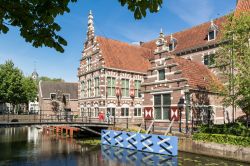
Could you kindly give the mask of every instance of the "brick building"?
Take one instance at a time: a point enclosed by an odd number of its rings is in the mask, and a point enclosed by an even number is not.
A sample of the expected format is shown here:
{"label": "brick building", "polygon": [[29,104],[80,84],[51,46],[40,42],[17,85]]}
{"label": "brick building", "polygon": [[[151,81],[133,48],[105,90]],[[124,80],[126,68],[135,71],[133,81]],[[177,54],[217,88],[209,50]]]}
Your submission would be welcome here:
{"label": "brick building", "polygon": [[142,96],[140,92],[141,83],[143,82],[143,77],[146,76],[147,70],[150,66],[148,59],[152,56],[150,49],[140,47],[140,46],[131,45],[126,43],[94,35],[93,15],[90,11],[88,23],[87,41],[85,42],[79,69],[78,68],[79,86],[78,90],[79,104],[81,116],[95,117],[97,118],[100,111],[107,113],[108,110],[112,117],[120,118],[121,119],[129,117],[135,120],[137,119],[141,119],[142,115]]}
{"label": "brick building", "polygon": [[[232,115],[231,108],[225,108],[222,106],[221,99],[216,89],[223,88],[223,84],[220,80],[220,75],[214,64],[214,57],[221,41],[221,32],[223,28],[223,24],[227,22],[226,16],[221,17],[216,19],[176,33],[166,36],[161,32],[157,39],[137,45],[130,44],[119,41],[94,35],[94,29],[93,16],[91,11],[88,18],[88,26],[87,39],[85,43],[78,71],[79,83],[78,93],[79,105],[81,116],[97,117],[99,111],[105,112],[109,111],[111,115],[117,118],[129,118],[133,121],[144,119],[144,116],[149,117],[160,123],[168,123],[173,119],[192,122],[190,121],[208,122],[221,123],[226,122],[235,117],[242,115],[241,111],[237,110],[235,115]],[[237,2],[236,13],[238,13],[242,10],[249,11],[250,1],[241,0]]]}
{"label": "brick building", "polygon": [[[40,111],[43,116],[59,115],[63,116],[70,115],[78,115],[78,93],[77,95],[78,89],[78,83],[57,82],[53,81],[40,81],[39,84],[39,99],[38,99]],[[53,105],[53,102],[57,102],[58,104]]]}

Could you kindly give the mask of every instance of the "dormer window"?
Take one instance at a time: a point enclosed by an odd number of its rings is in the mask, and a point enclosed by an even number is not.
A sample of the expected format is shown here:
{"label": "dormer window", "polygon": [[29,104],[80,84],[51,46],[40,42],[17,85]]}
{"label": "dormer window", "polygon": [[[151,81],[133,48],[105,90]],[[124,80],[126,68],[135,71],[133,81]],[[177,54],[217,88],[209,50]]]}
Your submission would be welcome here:
{"label": "dormer window", "polygon": [[208,35],[208,41],[213,40],[214,40],[216,35],[216,31],[210,31]]}
{"label": "dormer window", "polygon": [[171,35],[169,47],[169,51],[173,51],[175,48],[177,44],[177,39],[172,36],[172,33]]}
{"label": "dormer window", "polygon": [[213,40],[215,40],[217,36],[218,28],[214,23],[212,19],[211,24],[208,30],[208,41]]}
{"label": "dormer window", "polygon": [[171,43],[169,45],[169,51],[173,51],[174,49],[174,45],[175,44]]}
{"label": "dormer window", "polygon": [[56,93],[51,93],[50,96],[51,100],[56,100]]}

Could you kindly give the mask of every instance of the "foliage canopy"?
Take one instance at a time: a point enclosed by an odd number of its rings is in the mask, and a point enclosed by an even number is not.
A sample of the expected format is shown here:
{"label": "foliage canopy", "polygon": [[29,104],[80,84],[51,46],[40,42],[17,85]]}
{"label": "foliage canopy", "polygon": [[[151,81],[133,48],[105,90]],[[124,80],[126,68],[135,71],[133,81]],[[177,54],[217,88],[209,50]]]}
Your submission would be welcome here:
{"label": "foliage canopy", "polygon": [[[62,15],[70,12],[69,3],[77,2],[77,0],[24,0],[16,1],[4,0],[0,0],[0,33],[7,33],[11,26],[20,28],[20,34],[26,41],[30,43],[35,47],[40,47],[44,46],[56,49],[56,51],[60,52],[64,52],[63,46],[67,46],[67,41],[61,36],[57,33],[61,30],[61,26],[54,21],[58,15]],[[134,12],[134,18],[139,19],[146,16],[147,9],[151,12],[157,12],[162,3],[162,0],[118,0],[122,6],[127,6],[130,11]]]}
{"label": "foliage canopy", "polygon": [[250,115],[250,55],[250,13],[248,12],[240,15],[236,17],[233,15],[230,16],[227,24],[225,25],[223,33],[223,38],[224,44],[222,44],[220,48],[216,57],[217,66],[223,71],[224,76],[227,81],[226,84],[227,88],[225,89],[224,96],[225,96],[224,101],[224,105],[233,105],[234,102],[238,106],[248,115]]}
{"label": "foliage canopy", "polygon": [[23,73],[16,67],[15,67],[13,62],[11,61],[6,61],[6,63],[4,64],[0,64],[0,101],[13,104],[15,106],[19,104],[28,103],[29,101],[33,101],[36,99],[37,93],[37,87],[35,81],[28,77],[24,77]]}

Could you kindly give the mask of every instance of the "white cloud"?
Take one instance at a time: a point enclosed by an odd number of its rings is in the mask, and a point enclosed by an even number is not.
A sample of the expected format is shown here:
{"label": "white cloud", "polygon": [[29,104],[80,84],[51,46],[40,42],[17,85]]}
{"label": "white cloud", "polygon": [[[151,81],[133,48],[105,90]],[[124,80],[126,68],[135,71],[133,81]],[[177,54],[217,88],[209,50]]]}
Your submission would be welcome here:
{"label": "white cloud", "polygon": [[210,1],[208,0],[173,0],[168,3],[168,5],[169,9],[183,20],[189,24],[191,25],[195,25],[208,21],[211,17],[213,13],[213,7]]}

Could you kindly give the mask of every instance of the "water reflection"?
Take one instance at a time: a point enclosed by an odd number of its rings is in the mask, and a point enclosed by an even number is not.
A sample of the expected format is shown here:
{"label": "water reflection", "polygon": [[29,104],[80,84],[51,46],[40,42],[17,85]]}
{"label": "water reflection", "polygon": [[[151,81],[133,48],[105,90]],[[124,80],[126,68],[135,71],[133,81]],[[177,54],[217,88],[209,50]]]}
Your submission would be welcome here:
{"label": "water reflection", "polygon": [[173,157],[165,155],[162,155],[133,150],[116,147],[106,145],[102,145],[101,148],[103,158],[108,161],[116,161],[121,163],[134,165],[138,166],[142,165],[159,166],[178,166],[177,157]]}
{"label": "water reflection", "polygon": [[[179,152],[179,156],[174,158],[167,156],[140,152],[131,150],[123,149],[117,147],[103,146],[79,145],[76,140],[63,137],[59,135],[53,135],[45,134],[33,127],[24,127],[22,128],[12,128],[0,129],[0,166],[113,166],[154,165],[182,165],[186,166],[201,165],[248,165],[243,163],[230,161],[222,159],[218,159],[194,154]],[[176,163],[178,158],[178,164]]]}

